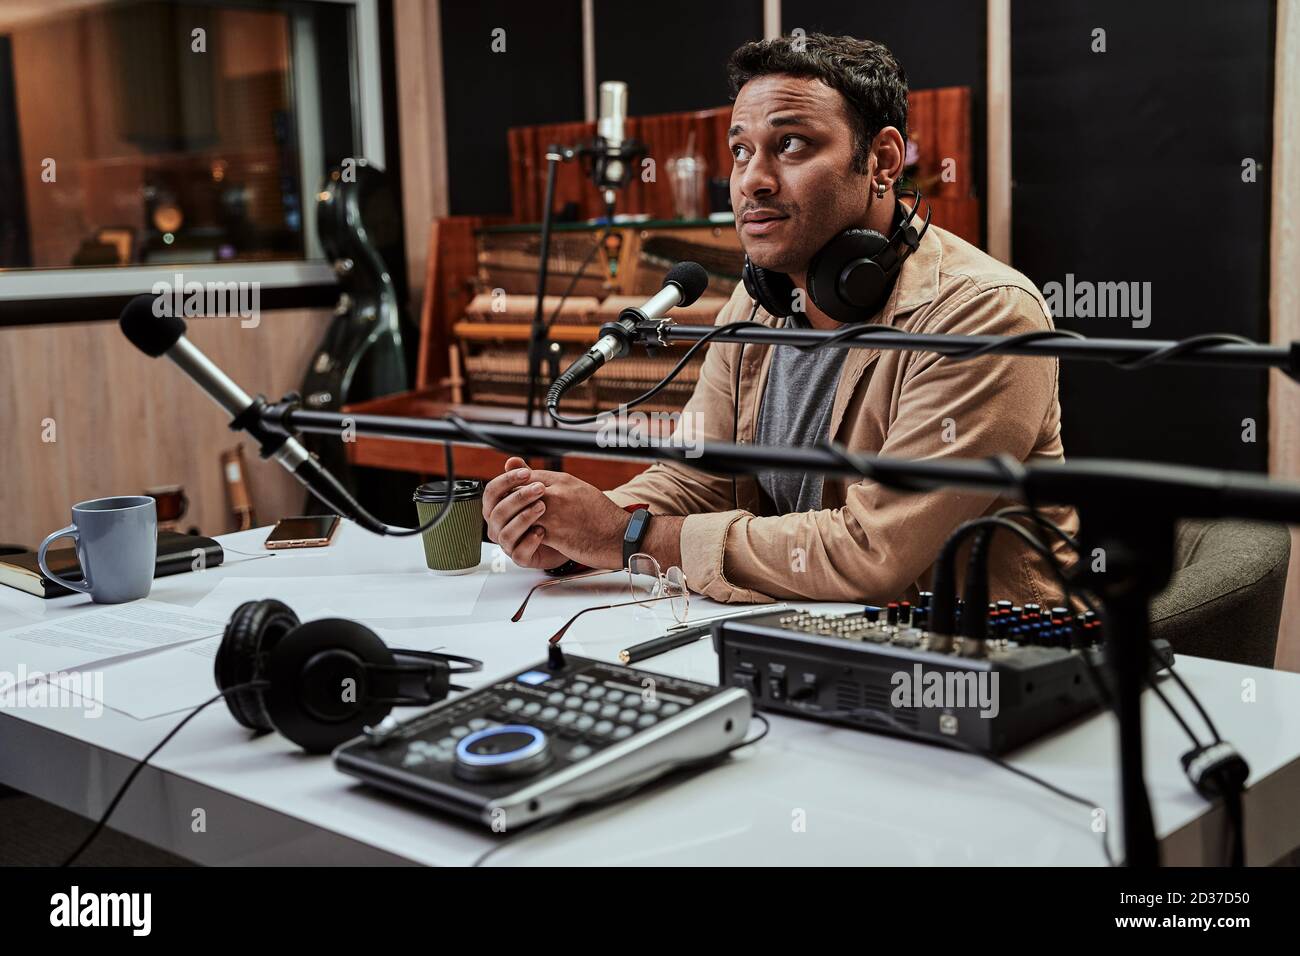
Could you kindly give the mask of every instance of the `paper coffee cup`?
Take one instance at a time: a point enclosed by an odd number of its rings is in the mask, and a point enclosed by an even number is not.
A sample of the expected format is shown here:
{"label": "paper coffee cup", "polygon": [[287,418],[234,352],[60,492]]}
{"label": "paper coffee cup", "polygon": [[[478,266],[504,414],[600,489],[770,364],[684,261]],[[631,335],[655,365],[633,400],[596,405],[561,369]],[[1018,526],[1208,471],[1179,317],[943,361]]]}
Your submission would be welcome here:
{"label": "paper coffee cup", "polygon": [[[469,479],[459,479],[454,482],[449,513],[433,528],[424,532],[422,536],[427,565],[434,572],[442,574],[463,574],[473,570],[480,564],[483,527],[482,506],[483,482]],[[418,486],[413,498],[417,509],[418,523],[422,525],[438,514],[447,494],[447,481],[433,481]]]}

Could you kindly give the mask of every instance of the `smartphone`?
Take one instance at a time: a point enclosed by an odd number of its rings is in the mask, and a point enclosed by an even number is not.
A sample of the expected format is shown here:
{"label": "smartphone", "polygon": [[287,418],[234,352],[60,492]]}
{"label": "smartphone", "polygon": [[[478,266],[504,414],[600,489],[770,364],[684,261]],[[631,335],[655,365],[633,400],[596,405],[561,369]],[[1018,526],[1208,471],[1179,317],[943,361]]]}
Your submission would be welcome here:
{"label": "smartphone", "polygon": [[327,546],[331,541],[338,528],[340,519],[337,515],[324,515],[320,516],[304,516],[285,518],[279,520],[264,543],[267,549],[280,549],[322,547]]}

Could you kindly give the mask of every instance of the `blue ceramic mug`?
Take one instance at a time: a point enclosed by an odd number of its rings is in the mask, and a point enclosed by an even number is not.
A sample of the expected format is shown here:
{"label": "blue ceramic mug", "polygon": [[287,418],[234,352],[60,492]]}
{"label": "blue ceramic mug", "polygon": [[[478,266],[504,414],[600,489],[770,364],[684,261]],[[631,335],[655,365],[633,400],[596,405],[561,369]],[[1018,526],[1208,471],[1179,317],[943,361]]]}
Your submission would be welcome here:
{"label": "blue ceramic mug", "polygon": [[[38,551],[38,562],[42,573],[52,580],[70,589],[87,594],[97,603],[121,603],[145,597],[149,594],[153,583],[157,553],[156,499],[146,496],[120,496],[85,501],[72,506],[73,523],[45,538]],[[77,555],[83,574],[83,581],[68,580],[52,573],[46,562],[47,549],[57,538],[69,536],[75,539]]]}

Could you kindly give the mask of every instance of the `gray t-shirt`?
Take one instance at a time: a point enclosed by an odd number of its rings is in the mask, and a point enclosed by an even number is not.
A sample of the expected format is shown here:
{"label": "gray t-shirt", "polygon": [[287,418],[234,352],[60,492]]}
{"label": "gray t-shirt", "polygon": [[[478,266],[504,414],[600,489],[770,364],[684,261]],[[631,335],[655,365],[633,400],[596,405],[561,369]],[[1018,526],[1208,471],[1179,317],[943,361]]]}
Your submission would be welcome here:
{"label": "gray t-shirt", "polygon": [[[817,444],[826,439],[838,380],[847,350],[835,347],[805,353],[793,347],[769,346],[774,349],[757,421],[756,442],[766,445],[801,446]],[[760,487],[774,503],[776,515],[821,509],[823,478],[820,474],[786,472],[760,472],[757,477]],[[786,327],[811,327],[804,315],[796,313],[786,319]]]}

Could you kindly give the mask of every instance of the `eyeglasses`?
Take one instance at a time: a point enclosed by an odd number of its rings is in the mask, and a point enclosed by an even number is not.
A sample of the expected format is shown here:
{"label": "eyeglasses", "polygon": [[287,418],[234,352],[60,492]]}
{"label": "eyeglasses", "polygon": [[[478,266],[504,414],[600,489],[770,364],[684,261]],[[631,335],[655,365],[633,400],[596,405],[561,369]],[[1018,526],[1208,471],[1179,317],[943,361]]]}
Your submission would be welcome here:
{"label": "eyeglasses", "polygon": [[586,608],[571,617],[548,641],[552,644],[558,643],[572,624],[582,615],[592,611],[663,601],[668,601],[674,617],[679,623],[686,623],[689,611],[689,590],[681,567],[673,566],[663,573],[656,559],[649,554],[640,553],[630,556],[627,567],[618,571],[593,571],[557,580],[542,582],[532,588],[510,620],[519,622],[533,594],[540,589],[588,577],[627,572],[631,600]]}

